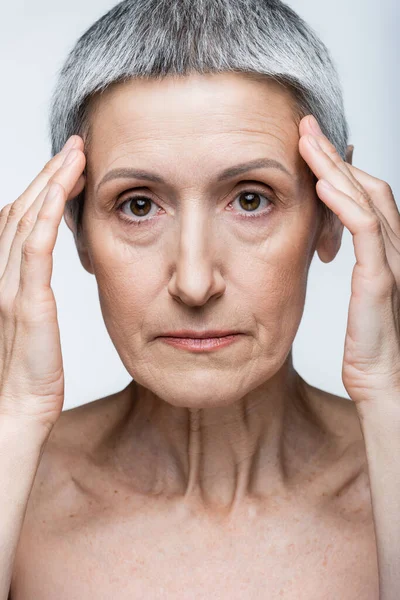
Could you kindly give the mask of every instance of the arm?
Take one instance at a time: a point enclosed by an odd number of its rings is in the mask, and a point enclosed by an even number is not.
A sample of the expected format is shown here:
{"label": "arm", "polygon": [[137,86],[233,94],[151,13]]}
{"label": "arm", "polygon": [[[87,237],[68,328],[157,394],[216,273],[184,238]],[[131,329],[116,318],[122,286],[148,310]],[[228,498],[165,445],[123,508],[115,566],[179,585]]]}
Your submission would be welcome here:
{"label": "arm", "polygon": [[1,529],[0,548],[0,600],[7,600],[10,596],[10,587],[15,557],[19,539],[22,529],[28,501],[46,441],[44,434],[31,428],[26,427],[5,417],[0,420],[0,525]]}
{"label": "arm", "polygon": [[397,395],[397,404],[390,398],[382,398],[380,404],[381,410],[365,410],[360,420],[365,443],[368,464],[374,522],[378,556],[380,600],[397,600],[400,596],[400,389]]}
{"label": "arm", "polygon": [[[380,593],[380,600],[396,600],[400,597],[400,213],[390,185],[351,165],[352,158],[344,162],[337,150],[322,132],[313,116],[304,118],[300,124],[299,151],[318,179],[316,190],[319,197],[340,220],[325,231],[326,240],[330,238],[331,248],[338,242],[331,233],[342,223],[352,234],[356,260],[352,275],[350,300],[342,370],[342,380],[350,399],[356,403],[366,449],[370,481],[372,505],[377,547]],[[325,246],[323,258],[331,259],[332,252]]]}
{"label": "arm", "polygon": [[14,560],[30,494],[46,441],[62,410],[64,399],[64,376],[56,302],[51,285],[53,266],[53,252],[60,224],[67,201],[82,191],[86,180],[81,173],[87,160],[83,152],[83,139],[73,135],[62,150],[51,159],[23,193],[12,203],[6,205],[0,211],[0,526],[0,600],[6,600],[9,594]]}

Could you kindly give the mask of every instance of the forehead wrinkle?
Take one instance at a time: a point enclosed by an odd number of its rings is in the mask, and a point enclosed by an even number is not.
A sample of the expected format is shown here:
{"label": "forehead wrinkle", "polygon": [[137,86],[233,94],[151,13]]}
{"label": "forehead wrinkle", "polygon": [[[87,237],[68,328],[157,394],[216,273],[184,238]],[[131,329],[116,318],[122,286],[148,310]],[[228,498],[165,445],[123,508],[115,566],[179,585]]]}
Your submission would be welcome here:
{"label": "forehead wrinkle", "polygon": [[[101,128],[107,121],[111,121],[111,129],[119,131],[124,135],[127,131],[127,124],[132,123],[134,128],[143,127],[148,133],[155,129],[158,133],[164,122],[173,135],[179,130],[187,129],[192,136],[197,127],[201,133],[208,131],[215,132],[215,125],[212,121],[217,121],[219,132],[238,130],[259,130],[261,124],[261,132],[268,133],[264,130],[277,128],[286,134],[288,123],[293,128],[297,129],[293,113],[290,106],[286,107],[281,104],[278,111],[272,109],[272,114],[256,107],[240,106],[227,104],[227,109],[222,111],[220,107],[204,107],[201,112],[188,109],[183,106],[173,106],[170,111],[163,106],[163,110],[151,112],[151,108],[141,110],[136,104],[132,109],[124,104],[118,107],[103,105],[103,114],[97,112],[98,119],[94,118]],[[239,121],[239,129],[236,127]],[[284,125],[283,129],[280,124]]]}
{"label": "forehead wrinkle", "polygon": [[[257,157],[273,158],[280,158],[289,171],[296,171],[292,166],[293,153],[298,147],[298,134],[295,142],[286,127],[282,127],[281,123],[269,116],[269,129],[259,128],[260,123],[254,123],[254,119],[250,118],[243,119],[249,123],[234,128],[222,127],[217,131],[211,125],[209,134],[204,129],[198,132],[177,130],[170,126],[170,131],[160,133],[160,128],[151,121],[152,127],[147,128],[144,135],[133,128],[124,126],[112,127],[109,136],[105,130],[103,132],[108,144],[100,144],[102,153],[106,160],[107,166],[105,170],[109,170],[112,165],[126,157],[138,155],[142,158],[147,152],[149,155],[148,162],[153,163],[152,153],[159,157],[164,155],[167,163],[172,152],[183,152],[179,146],[183,141],[196,142],[196,153],[200,162],[202,154],[207,157],[204,164],[209,163],[210,151],[208,147],[212,145],[212,151],[216,146],[223,147],[229,151],[240,144],[242,160],[237,159],[234,163],[245,162],[255,157],[253,146],[251,150],[251,154],[247,157],[242,154],[246,145],[252,146],[255,139],[260,149],[257,153]],[[217,158],[221,158],[221,150],[217,147],[215,150]],[[225,167],[229,167],[232,161],[228,160]],[[114,153],[111,163],[107,161],[107,157],[111,158]],[[146,124],[141,122],[141,128],[146,128]],[[138,147],[140,150],[132,150],[132,146]],[[127,158],[128,163],[120,166],[128,166],[130,158]],[[289,156],[289,163],[285,159]],[[224,169],[220,161],[221,166],[220,170]]]}
{"label": "forehead wrinkle", "polygon": [[[238,120],[227,123],[218,120],[218,127],[207,119],[189,122],[180,122],[178,128],[177,124],[169,119],[167,128],[162,129],[162,123],[152,120],[147,127],[145,122],[141,121],[139,127],[135,124],[132,125],[132,131],[126,123],[119,126],[112,126],[104,131],[104,136],[108,139],[110,135],[109,129],[114,133],[114,137],[121,138],[123,143],[134,143],[150,141],[158,142],[164,139],[189,139],[194,137],[199,139],[210,138],[221,136],[255,135],[264,136],[270,136],[279,140],[288,139],[299,134],[296,128],[292,128],[288,132],[288,127],[282,127],[275,121],[264,126],[258,122],[248,119],[238,124]],[[140,129],[144,130],[144,134],[140,134]]]}
{"label": "forehead wrinkle", "polygon": [[[147,150],[152,151],[154,145],[157,154],[170,152],[178,146],[177,150],[179,151],[179,145],[183,142],[195,140],[197,152],[201,146],[205,149],[200,151],[209,154],[208,145],[215,147],[215,138],[220,146],[224,143],[224,147],[228,149],[240,144],[242,147],[248,142],[250,145],[252,140],[256,139],[258,144],[270,146],[271,139],[277,142],[279,149],[286,151],[293,149],[297,149],[297,139],[295,144],[293,144],[286,133],[282,136],[277,133],[241,128],[243,129],[227,132],[220,131],[218,132],[214,131],[209,136],[203,132],[193,135],[193,133],[178,133],[174,132],[168,137],[157,135],[148,135],[139,137],[135,135],[131,136],[125,130],[126,140],[116,140],[109,139],[107,147],[110,155],[116,150],[119,156],[111,162],[114,162],[125,155],[137,153],[137,151],[132,151],[131,146],[139,147],[139,151],[141,154]],[[273,149],[278,146],[274,142]],[[224,140],[221,142],[221,136]],[[163,144],[167,141],[167,145]]]}

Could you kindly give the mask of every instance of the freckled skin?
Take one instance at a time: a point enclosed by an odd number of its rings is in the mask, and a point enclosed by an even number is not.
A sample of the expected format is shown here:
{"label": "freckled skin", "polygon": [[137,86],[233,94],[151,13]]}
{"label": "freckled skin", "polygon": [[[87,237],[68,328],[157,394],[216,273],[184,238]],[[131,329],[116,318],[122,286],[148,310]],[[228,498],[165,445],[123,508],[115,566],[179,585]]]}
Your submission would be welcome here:
{"label": "freckled skin", "polygon": [[[103,448],[113,439],[113,460],[135,488],[147,494],[177,495],[186,505],[208,513],[239,511],[249,497],[286,494],[290,481],[302,472],[305,487],[315,472],[309,458],[329,444],[329,427],[308,385],[293,368],[291,348],[303,314],[309,266],[316,250],[326,261],[333,260],[340,246],[341,228],[328,230],[321,220],[315,188],[310,173],[298,150],[299,133],[289,92],[275,82],[260,82],[235,74],[214,74],[159,81],[133,81],[112,86],[91,105],[91,141],[87,156],[86,191],[82,238],[77,246],[83,266],[96,277],[105,325],[126,369],[135,380],[118,396],[118,414],[104,435]],[[168,346],[153,337],[179,328],[207,329],[211,328],[234,329],[245,334],[235,344],[211,353],[194,354]],[[143,220],[139,226],[125,224],[109,206],[120,194],[126,201],[135,188],[154,202],[150,216],[140,217],[126,203],[125,216]],[[216,182],[217,174],[225,168],[260,157],[276,159],[284,165],[292,177],[276,169],[255,169],[228,181]],[[246,209],[234,198],[255,186],[259,194],[278,199],[268,216],[246,220]],[[126,167],[150,169],[165,179],[165,184],[133,179],[109,181],[96,193],[97,184],[110,169]],[[261,213],[266,203],[255,210]]]}

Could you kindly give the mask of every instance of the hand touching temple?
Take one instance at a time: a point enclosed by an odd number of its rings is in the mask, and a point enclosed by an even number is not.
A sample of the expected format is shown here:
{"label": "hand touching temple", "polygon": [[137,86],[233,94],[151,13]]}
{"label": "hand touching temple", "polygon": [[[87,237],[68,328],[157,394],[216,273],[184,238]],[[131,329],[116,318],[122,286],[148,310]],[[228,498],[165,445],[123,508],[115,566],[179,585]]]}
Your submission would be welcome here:
{"label": "hand touching temple", "polygon": [[[400,216],[389,185],[353,166],[340,88],[327,48],[295,13],[279,1],[128,1],[117,5],[80,38],[65,64],[52,99],[51,126],[53,158],[18,200],[3,207],[0,219],[0,258],[2,339],[0,405],[0,471],[7,493],[1,506],[5,533],[0,597],[14,600],[68,598],[260,598],[393,600],[400,585],[397,515],[400,486],[397,464],[400,415],[399,339]],[[82,266],[96,278],[104,324],[132,380],[124,390],[62,413],[64,382],[55,304],[50,285],[52,254],[62,216],[73,233]],[[310,263],[316,253],[325,264],[336,259],[345,226],[353,235],[355,260],[341,378],[352,401],[318,390],[295,372],[291,349],[303,314]],[[62,574],[67,567],[75,576],[66,582]]]}

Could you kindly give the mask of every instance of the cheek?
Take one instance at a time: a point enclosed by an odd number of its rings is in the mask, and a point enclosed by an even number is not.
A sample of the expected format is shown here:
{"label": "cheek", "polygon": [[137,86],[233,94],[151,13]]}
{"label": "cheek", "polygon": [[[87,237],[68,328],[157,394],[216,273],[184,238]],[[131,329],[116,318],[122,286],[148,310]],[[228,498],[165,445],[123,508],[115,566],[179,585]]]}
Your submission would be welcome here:
{"label": "cheek", "polygon": [[263,244],[259,244],[250,261],[241,270],[243,276],[242,285],[242,303],[247,293],[247,302],[242,305],[244,309],[248,306],[253,315],[261,353],[265,364],[278,365],[283,363],[292,345],[300,324],[305,304],[309,266],[312,259],[315,229],[316,222],[311,215],[309,220],[293,215],[293,218],[288,218]]}
{"label": "cheek", "polygon": [[267,259],[260,263],[247,268],[244,275],[242,289],[247,295],[247,305],[252,312],[259,326],[260,343],[268,346],[272,343],[273,348],[290,345],[296,334],[303,313],[306,293],[309,256],[305,247],[301,248],[288,244],[276,253],[270,251]]}
{"label": "cheek", "polygon": [[[258,339],[261,353],[274,363],[281,360],[289,350],[297,331],[303,313],[309,264],[311,258],[313,238],[309,228],[297,218],[287,220],[274,230],[250,243],[232,239],[223,244],[227,252],[221,255],[219,266],[226,282],[225,295],[219,299],[224,309],[217,312],[231,311],[232,317],[241,319]],[[131,364],[133,358],[137,367],[146,345],[147,338],[152,332],[162,330],[168,321],[165,311],[175,311],[171,318],[181,314],[170,298],[167,291],[171,264],[165,257],[169,255],[164,244],[135,247],[103,232],[90,238],[92,263],[98,286],[100,304],[106,328],[125,365]]]}
{"label": "cheek", "polygon": [[97,243],[95,239],[91,238],[91,257],[98,288],[99,300],[104,321],[108,332],[119,352],[125,348],[131,351],[138,347],[142,342],[144,324],[152,310],[152,299],[157,295],[162,276],[158,269],[156,258],[153,253],[150,257],[148,251],[134,249],[113,238],[102,236],[101,243]]}

